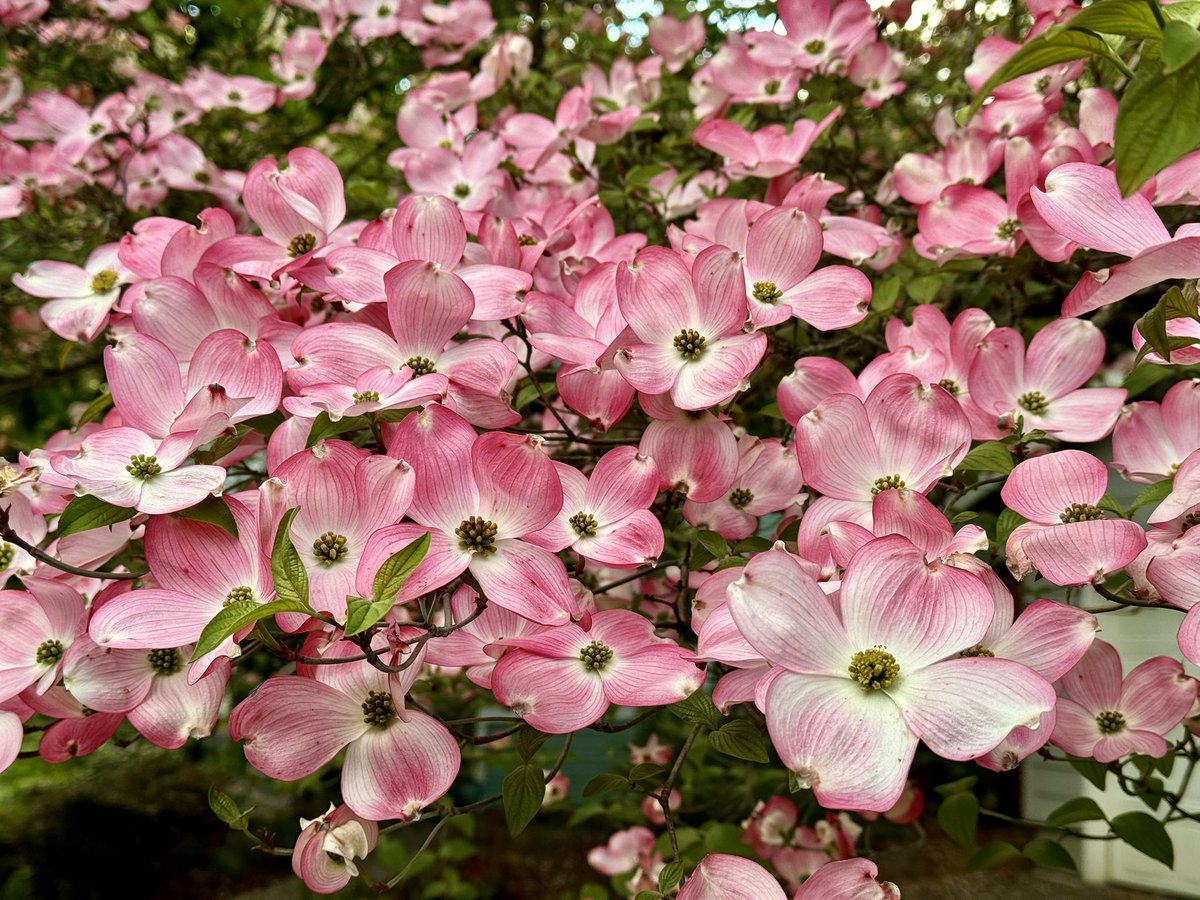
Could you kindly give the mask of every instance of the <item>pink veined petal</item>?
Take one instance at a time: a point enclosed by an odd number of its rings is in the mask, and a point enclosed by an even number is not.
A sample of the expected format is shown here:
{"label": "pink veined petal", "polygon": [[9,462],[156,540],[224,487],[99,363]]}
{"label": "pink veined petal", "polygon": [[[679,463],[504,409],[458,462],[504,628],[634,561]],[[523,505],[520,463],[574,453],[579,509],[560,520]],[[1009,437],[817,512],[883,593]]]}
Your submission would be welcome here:
{"label": "pink veined petal", "polygon": [[363,535],[373,533],[377,528],[393,524],[403,518],[411,503],[415,487],[416,477],[412,468],[406,461],[380,456],[369,456],[359,461],[353,474],[359,502],[358,523],[358,533]]}
{"label": "pink veined petal", "polygon": [[99,334],[108,320],[109,314],[118,297],[119,291],[115,289],[103,294],[77,298],[68,298],[48,300],[39,308],[39,315],[51,331],[66,340],[80,342],[90,342]]}
{"label": "pink veined petal", "polygon": [[705,671],[690,660],[690,652],[671,643],[644,647],[630,658],[623,658],[619,653],[600,674],[604,692],[611,703],[634,707],[668,705],[683,700],[700,688],[705,679]]}
{"label": "pink veined petal", "polygon": [[91,286],[93,275],[81,267],[68,263],[49,260],[42,260],[29,264],[24,275],[20,273],[13,275],[13,282],[19,289],[32,296],[46,299],[88,297],[93,293]]}
{"label": "pink veined petal", "polygon": [[658,492],[659,475],[653,460],[633,447],[623,446],[608,451],[597,462],[588,480],[585,495],[585,508],[603,522],[614,522],[638,511],[648,509]]}
{"label": "pink veined petal", "polygon": [[[1140,401],[1126,405],[1119,414],[1112,436],[1112,466],[1127,480],[1143,483],[1151,483],[1169,477],[1183,460],[1167,428],[1161,404],[1151,401]],[[1180,383],[1171,389],[1192,385],[1190,381]],[[1194,446],[1200,446],[1199,438]],[[1200,420],[1200,410],[1196,416]]]}
{"label": "pink veined petal", "polygon": [[703,503],[722,498],[733,485],[738,466],[738,452],[736,440],[729,426],[710,413],[702,413],[698,418],[676,415],[669,419],[654,419],[646,428],[639,446],[640,451],[656,460],[662,489],[682,489],[689,498]]}
{"label": "pink veined petal", "polygon": [[175,418],[186,404],[179,365],[174,354],[165,344],[147,335],[135,332],[122,336],[115,345],[104,349],[105,370],[116,407],[121,414],[122,423],[159,437],[165,436],[170,430]]}
{"label": "pink veined petal", "polygon": [[254,535],[254,516],[238,501],[225,497],[224,501],[232,512],[240,530],[237,539],[219,526],[178,517],[157,517],[147,523],[145,543],[147,559],[160,588],[223,601],[233,587],[250,587],[257,598],[262,598],[272,590],[269,574],[269,562]]}
{"label": "pink veined petal", "polygon": [[1043,529],[1028,535],[1022,540],[1022,550],[1044,578],[1055,584],[1066,586],[1096,583],[1132,562],[1147,546],[1146,534],[1136,522],[1120,519],[1106,519],[1071,523]]}
{"label": "pink veined petal", "polygon": [[760,362],[767,347],[767,336],[760,332],[748,334],[736,334],[708,344],[698,359],[684,362],[670,391],[672,398],[681,409],[692,410],[704,409],[724,402],[740,389]]}
{"label": "pink veined petal", "polygon": [[399,204],[392,220],[392,239],[399,261],[414,260],[431,261],[444,269],[451,270],[461,261],[467,242],[465,225],[458,207],[447,197],[410,195]]}
{"label": "pink veined petal", "polygon": [[777,401],[786,420],[793,425],[828,397],[834,394],[845,393],[863,399],[857,379],[843,363],[826,357],[804,357],[796,361],[794,371],[782,378],[777,391]]}
{"label": "pink veined petal", "polygon": [[912,672],[976,644],[986,633],[995,609],[987,585],[973,573],[953,566],[926,564],[923,552],[900,535],[882,537],[863,546],[854,556],[844,574],[840,591],[841,613],[850,645],[856,653],[879,645],[892,654],[904,672]]}
{"label": "pink veined petal", "polygon": [[1076,702],[1093,717],[1099,712],[1117,710],[1122,692],[1122,668],[1119,654],[1110,643],[1096,639],[1082,658],[1060,682],[1060,687],[1064,689],[1067,697]]}
{"label": "pink veined petal", "polygon": [[1122,198],[1113,172],[1104,167],[1082,163],[1069,163],[1058,167],[1045,178],[1045,192],[1034,188],[1031,192],[1033,203],[1046,222],[1059,233],[1084,246],[1097,250],[1133,256],[1148,248],[1168,241],[1170,236],[1149,201],[1141,193]]}
{"label": "pink veined petal", "polygon": [[354,586],[356,595],[367,597],[372,595],[374,577],[386,559],[425,534],[430,535],[430,547],[422,561],[405,582],[396,598],[397,603],[406,602],[447,584],[465,570],[471,559],[470,554],[460,548],[458,538],[440,531],[415,524],[404,523],[379,529],[372,534],[364,548],[358,566]]}
{"label": "pink veined petal", "polygon": [[1163,735],[1175,728],[1187,715],[1196,699],[1197,681],[1186,675],[1179,661],[1168,657],[1160,656],[1145,661],[1132,670],[1124,680],[1119,707],[1130,729],[1147,731]]}
{"label": "pink veined petal", "polygon": [[688,361],[670,343],[648,344],[636,341],[630,328],[616,341],[617,351],[613,358],[613,364],[624,379],[637,390],[653,394],[660,394],[672,391],[678,377]]}
{"label": "pink veined petal", "polygon": [[359,246],[334,248],[324,259],[330,271],[325,280],[329,290],[337,296],[356,303],[377,303],[386,299],[383,284],[384,275],[397,264],[397,259],[390,253]]}
{"label": "pink veined petal", "polygon": [[1180,626],[1177,637],[1179,648],[1184,657],[1195,665],[1200,665],[1200,611],[1200,602],[1189,610]]}
{"label": "pink veined petal", "polygon": [[578,612],[578,603],[571,591],[563,564],[552,553],[518,540],[507,539],[495,542],[495,552],[487,556],[477,553],[472,555],[469,566],[488,600],[541,624],[562,624]]}
{"label": "pink veined petal", "polygon": [[822,252],[823,240],[819,222],[813,217],[795,208],[777,208],[766,213],[754,221],[750,227],[746,245],[746,261],[747,290],[753,293],[756,282],[771,282],[779,292],[785,293],[808,276],[816,266]]}
{"label": "pink veined petal", "polygon": [[992,330],[979,342],[974,361],[970,364],[969,379],[972,400],[987,414],[994,415],[1011,411],[1024,391],[1024,342],[1019,333],[1010,328],[997,328]]}
{"label": "pink veined petal", "polygon": [[846,859],[827,862],[805,881],[794,896],[793,900],[827,900],[835,897],[839,900],[900,900],[900,890],[890,882],[877,883],[878,869],[874,862],[864,859]]}
{"label": "pink veined petal", "polygon": [[278,355],[270,343],[261,340],[256,341],[233,329],[222,329],[208,336],[195,351],[188,374],[188,391],[193,395],[208,385],[220,384],[231,399],[249,399],[238,411],[239,418],[244,419],[273,412],[278,407],[283,383],[283,374]]}
{"label": "pink veined petal", "polygon": [[151,688],[155,675],[145,651],[109,651],[83,640],[73,645],[64,663],[63,686],[84,706],[102,712],[125,713],[142,703]]}
{"label": "pink veined petal", "polygon": [[863,402],[856,396],[847,393],[830,396],[798,421],[796,439],[796,451],[806,484],[828,497],[845,500],[869,500],[873,483],[885,474]]}
{"label": "pink veined petal", "polygon": [[902,710],[906,721],[935,754],[951,760],[967,760],[992,750],[1014,727],[1035,727],[1041,715],[1055,707],[1054,688],[1029,668],[1010,660],[975,657],[948,660],[906,673],[902,670],[897,683],[887,690]]}
{"label": "pink veined petal", "polygon": [[765,706],[769,735],[785,766],[795,774],[801,786],[811,787],[819,803],[826,808],[883,811],[891,808],[902,795],[918,739],[906,724],[898,706],[882,692],[865,692],[859,684],[847,678],[784,673],[774,679],[767,690]]}
{"label": "pink veined petal", "polygon": [[1048,410],[1041,418],[1041,426],[1061,441],[1073,443],[1089,443],[1102,439],[1112,430],[1125,400],[1126,390],[1118,388],[1083,388],[1052,401]]}
{"label": "pink veined petal", "polygon": [[[218,717],[230,671],[229,660],[223,660],[209,670],[209,675],[190,685],[185,669],[170,676],[157,676],[145,701],[128,714],[129,721],[151,744],[166,749],[176,749],[184,745],[188,739],[200,739],[210,735]],[[183,648],[181,652],[188,654],[191,648]]]}
{"label": "pink veined petal", "polygon": [[1162,736],[1146,731],[1126,730],[1116,734],[1102,736],[1097,742],[1091,755],[1099,762],[1108,763],[1127,755],[1136,753],[1157,758],[1165,756],[1168,748],[1167,744]]}
{"label": "pink veined petal", "polygon": [[55,723],[44,733],[39,745],[39,754],[44,761],[52,763],[64,762],[73,758],[90,754],[108,741],[126,717],[120,713],[98,713],[82,718],[64,718]]}
{"label": "pink veined petal", "polygon": [[712,854],[706,855],[678,893],[678,900],[787,900],[785,893],[773,876],[759,864],[752,860],[726,854]]}
{"label": "pink veined petal", "polygon": [[[1088,758],[1092,756],[1098,742],[1103,737],[1096,720],[1096,713],[1085,708],[1071,699],[1060,697],[1056,703],[1054,729],[1051,735],[1051,743],[1076,757]],[[1105,707],[1110,710],[1116,707]]]}
{"label": "pink veined petal", "polygon": [[475,430],[459,415],[441,405],[431,404],[424,409],[409,415],[399,424],[388,444],[389,456],[405,460],[416,472],[416,489],[409,515],[423,524],[435,526],[451,534],[466,517],[478,513],[480,506],[480,496],[472,474],[472,448],[476,438]]}
{"label": "pink veined petal", "polygon": [[792,556],[783,551],[769,551],[754,556],[743,570],[742,576],[728,587],[728,604],[734,620],[742,634],[767,660],[796,672],[827,675],[844,675],[855,650],[824,592]]}
{"label": "pink veined petal", "polygon": [[246,756],[252,765],[270,777],[288,781],[296,780],[317,770],[334,757],[344,746],[360,737],[371,727],[365,723],[359,704],[339,691],[312,679],[295,676],[282,676],[269,679],[235,709],[230,717],[230,735],[233,740],[244,740]]}
{"label": "pink veined petal", "polygon": [[1077,389],[1093,376],[1103,362],[1106,342],[1100,329],[1087,320],[1065,318],[1054,321],[1037,332],[1029,344],[1025,357],[1024,390],[1039,391],[1054,405],[1052,401]]}
{"label": "pink veined petal", "polygon": [[117,649],[175,647],[196,641],[204,628],[222,609],[222,600],[160,589],[143,589],[129,592],[106,602],[94,612],[89,624],[89,632],[96,644]]}
{"label": "pink veined petal", "polygon": [[16,714],[0,709],[0,772],[6,770],[16,759],[21,750],[24,735],[22,721]]}
{"label": "pink veined petal", "polygon": [[826,266],[814,272],[785,293],[781,301],[789,307],[795,316],[820,330],[827,331],[851,327],[864,319],[869,311],[872,292],[871,283],[865,275],[857,270],[846,266]]}
{"label": "pink veined petal", "polygon": [[542,528],[556,516],[562,508],[563,496],[561,483],[552,461],[538,437],[490,432],[478,437],[472,449],[471,460],[475,481],[478,486],[480,515],[494,522],[498,528],[497,539],[517,537]]}
{"label": "pink veined petal", "polygon": [[408,356],[401,356],[394,340],[382,331],[370,326],[349,322],[340,322],[306,329],[293,341],[292,352],[299,364],[288,371],[288,384],[297,391],[311,384],[332,383],[352,384],[359,375],[379,364],[387,364],[397,369],[403,365]]}
{"label": "pink veined petal", "polygon": [[715,244],[698,254],[692,264],[691,276],[698,303],[698,320],[690,326],[696,328],[711,341],[741,330],[748,316],[748,300],[740,254]]}
{"label": "pink veined petal", "polygon": [[219,490],[225,481],[226,473],[222,467],[206,465],[191,465],[180,469],[164,472],[147,479],[143,483],[140,499],[137,504],[139,511],[154,515],[164,514],[187,509]]}
{"label": "pink veined petal", "polygon": [[1059,516],[1074,504],[1093,505],[1099,501],[1107,488],[1108,474],[1105,464],[1090,454],[1076,450],[1065,450],[1028,459],[1018,464],[1010,474],[1000,494],[1005,504],[1031,521],[1045,524],[1060,524]]}
{"label": "pink veined petal", "polygon": [[489,264],[460,266],[455,272],[470,289],[474,297],[475,303],[473,318],[478,321],[497,321],[518,315],[522,311],[524,293],[533,285],[531,275],[517,269]]}
{"label": "pink veined petal", "polygon": [[475,308],[475,299],[466,284],[454,273],[429,262],[413,261],[403,263],[390,270],[384,277],[389,322],[400,352],[405,358],[420,357],[436,361],[449,341],[464,328]]}
{"label": "pink veined petal", "polygon": [[461,758],[457,743],[448,730],[437,720],[420,712],[407,710],[403,720],[394,721],[385,729],[367,726],[360,737],[351,743],[347,752],[342,774],[342,789],[345,802],[355,813],[373,821],[392,819],[408,820],[448,791],[459,771]]}
{"label": "pink veined petal", "polygon": [[1052,709],[1040,717],[1038,728],[1032,729],[1022,726],[1015,728],[993,749],[975,758],[980,765],[992,771],[1001,772],[1013,770],[1026,758],[1044,746],[1051,739],[1056,723],[1056,711]]}
{"label": "pink veined petal", "polygon": [[586,669],[581,660],[552,659],[515,649],[506,652],[492,671],[492,689],[499,703],[512,709],[533,727],[543,732],[555,734],[570,733],[597,721],[610,706],[600,678],[596,673]]}
{"label": "pink veined petal", "polygon": [[743,669],[735,669],[722,676],[713,690],[713,702],[723,714],[727,714],[732,705],[744,702],[754,702],[759,692],[760,682],[768,672],[782,673],[787,671],[779,668],[761,665]]}
{"label": "pink veined petal", "polygon": [[630,568],[653,563],[663,551],[664,535],[661,523],[656,516],[647,509],[640,509],[633,512],[613,524],[599,526],[595,535],[575,538],[571,546],[583,557],[600,565],[618,568]]}
{"label": "pink veined petal", "polygon": [[1064,316],[1078,316],[1120,300],[1144,289],[1170,279],[1200,277],[1200,236],[1185,236],[1159,246],[1150,248],[1128,262],[1097,272],[1085,273],[1064,301],[1062,312]]}
{"label": "pink veined petal", "polygon": [[659,247],[649,247],[639,253],[632,264],[621,263],[617,275],[617,291],[621,312],[640,340],[652,344],[670,346],[675,336],[683,329],[696,327],[700,319],[699,304],[693,291],[691,275],[675,251]]}
{"label": "pink veined petal", "polygon": [[1099,623],[1095,616],[1081,609],[1051,600],[1035,600],[1021,614],[1009,630],[988,647],[997,657],[1014,660],[1027,666],[1048,681],[1055,682],[1079,661],[1093,643]]}
{"label": "pink veined petal", "polygon": [[714,660],[731,665],[761,665],[763,661],[762,653],[750,644],[735,622],[729,604],[723,603],[708,614],[699,628],[698,645],[696,654],[699,659]]}
{"label": "pink veined petal", "polygon": [[347,885],[352,877],[344,861],[334,862],[326,851],[322,833],[318,830],[322,825],[315,824],[303,830],[296,840],[292,853],[293,871],[304,883],[307,888],[317,894],[329,894],[336,893]]}
{"label": "pink veined petal", "polygon": [[898,474],[906,487],[923,492],[929,490],[937,480],[960,461],[970,446],[970,426],[957,401],[941,387],[923,384],[914,376],[902,373],[887,377],[872,390],[864,405],[878,449],[880,463],[884,468],[876,477]]}
{"label": "pink veined petal", "polygon": [[947,519],[923,494],[908,489],[880,491],[873,500],[872,511],[875,534],[880,536],[900,533],[932,559],[943,555],[954,535],[953,531]]}
{"label": "pink veined petal", "polygon": [[553,464],[560,480],[563,499],[560,511],[550,522],[536,532],[527,533],[522,539],[555,553],[564,549],[580,538],[579,534],[569,523],[570,517],[581,512],[586,512],[585,493],[588,481],[584,474],[572,466],[556,461]]}

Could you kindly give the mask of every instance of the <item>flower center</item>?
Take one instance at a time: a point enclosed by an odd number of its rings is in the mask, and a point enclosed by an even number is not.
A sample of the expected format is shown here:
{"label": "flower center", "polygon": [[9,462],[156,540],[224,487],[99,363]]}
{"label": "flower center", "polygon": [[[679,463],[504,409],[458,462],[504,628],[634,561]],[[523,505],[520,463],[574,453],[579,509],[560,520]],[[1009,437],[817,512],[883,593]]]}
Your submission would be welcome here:
{"label": "flower center", "polygon": [[315,235],[307,233],[294,236],[287,246],[287,253],[292,258],[297,258],[315,249],[317,242]]}
{"label": "flower center", "polygon": [[331,531],[327,531],[314,541],[313,546],[314,555],[321,564],[328,567],[343,559],[347,552],[347,540],[344,535],[336,534]]}
{"label": "flower center", "polygon": [[0,542],[0,570],[7,569],[11,564],[15,556],[15,548],[8,543]]}
{"label": "flower center", "polygon": [[768,281],[762,281],[753,283],[753,297],[760,302],[771,305],[777,303],[783,295],[774,282]]}
{"label": "flower center", "polygon": [[1018,400],[1018,406],[1027,411],[1036,415],[1042,415],[1048,411],[1049,401],[1044,394],[1038,391],[1024,393]]}
{"label": "flower center", "polygon": [[938,382],[938,385],[944,389],[953,396],[956,397],[961,393],[961,389],[953,379],[945,378]]}
{"label": "flower center", "polygon": [[105,269],[96,274],[92,278],[90,287],[93,294],[103,294],[110,290],[116,285],[118,278],[117,272],[111,269]]}
{"label": "flower center", "polygon": [[367,724],[377,728],[386,728],[391,721],[396,718],[396,713],[394,701],[390,693],[386,691],[371,690],[361,705],[364,721]]}
{"label": "flower center", "polygon": [[534,246],[538,243],[537,239],[530,235],[523,234],[518,237],[518,246]]}
{"label": "flower center", "polygon": [[778,93],[781,87],[781,82],[777,79],[771,79],[764,83],[762,89],[765,96],[773,96]]}
{"label": "flower center", "polygon": [[959,656],[964,658],[977,657],[986,657],[991,658],[995,656],[994,652],[989,649],[982,644],[978,644],[960,652]]}
{"label": "flower center", "polygon": [[705,349],[707,339],[694,329],[683,329],[674,339],[674,347],[685,360],[693,361],[699,358]]}
{"label": "flower center", "polygon": [[1034,86],[1036,91],[1040,94],[1045,95],[1050,85],[1052,80],[1050,75],[1043,75],[1036,80]]}
{"label": "flower center", "polygon": [[1063,523],[1071,523],[1103,519],[1105,513],[1097,507],[1089,504],[1076,503],[1071,505],[1058,516]]}
{"label": "flower center", "polygon": [[495,523],[476,516],[472,516],[461,522],[459,527],[455,529],[455,533],[460,539],[460,548],[487,556],[495,552],[495,538],[498,528]]}
{"label": "flower center", "polygon": [[179,671],[182,666],[182,656],[177,649],[155,649],[150,651],[147,656],[155,675],[170,675]]}
{"label": "flower center", "polygon": [[887,688],[894,684],[900,673],[900,667],[892,654],[878,646],[858,652],[852,657],[848,670],[853,680],[857,681],[866,690],[879,690]]}
{"label": "flower center", "polygon": [[55,663],[63,656],[64,648],[61,641],[54,639],[44,641],[37,649],[36,654],[36,663],[44,665],[50,665]]}
{"label": "flower center", "polygon": [[156,456],[139,454],[130,457],[130,464],[125,467],[127,472],[136,478],[146,480],[161,473],[162,469],[157,462]]}
{"label": "flower center", "polygon": [[[1181,523],[1181,534],[1187,531],[1192,527],[1200,523],[1200,511],[1193,511],[1185,515]],[[3,562],[4,549],[0,547],[0,563]],[[6,564],[0,564],[1,569]]]}
{"label": "flower center", "polygon": [[415,356],[408,359],[405,363],[413,372],[414,377],[419,377],[425,375],[436,373],[435,363],[428,358],[421,356]]}
{"label": "flower center", "polygon": [[743,509],[749,505],[754,499],[754,495],[750,490],[738,488],[732,491],[730,495],[729,501],[734,508],[739,509]]}
{"label": "flower center", "polygon": [[582,537],[593,536],[597,533],[598,524],[594,516],[581,510],[569,519],[569,523],[578,536]]}
{"label": "flower center", "polygon": [[1118,711],[1103,711],[1096,716],[1096,721],[1099,728],[1103,734],[1114,734],[1123,731],[1127,725],[1124,715]]}
{"label": "flower center", "polygon": [[599,641],[593,641],[581,649],[580,656],[586,668],[597,672],[604,670],[613,658],[613,651],[606,645]]}
{"label": "flower center", "polygon": [[817,55],[823,52],[826,47],[826,42],[821,39],[813,39],[804,45],[805,52],[811,55]]}
{"label": "flower center", "polygon": [[357,391],[353,393],[353,399],[355,403],[378,402],[380,398],[377,391],[369,390],[367,391],[359,392]]}
{"label": "flower center", "polygon": [[223,606],[228,606],[237,603],[250,602],[254,600],[252,589],[247,586],[238,586],[231,589],[223,602]]}
{"label": "flower center", "polygon": [[468,197],[471,191],[470,185],[464,182],[458,182],[453,188],[453,192],[456,198],[461,199]]}
{"label": "flower center", "polygon": [[876,495],[884,491],[891,489],[906,489],[906,482],[897,474],[884,476],[876,479],[874,485],[871,489],[871,494]]}
{"label": "flower center", "polygon": [[1008,241],[1013,240],[1019,229],[1020,222],[1016,219],[1006,219],[999,224],[996,230],[996,237],[1003,241]]}

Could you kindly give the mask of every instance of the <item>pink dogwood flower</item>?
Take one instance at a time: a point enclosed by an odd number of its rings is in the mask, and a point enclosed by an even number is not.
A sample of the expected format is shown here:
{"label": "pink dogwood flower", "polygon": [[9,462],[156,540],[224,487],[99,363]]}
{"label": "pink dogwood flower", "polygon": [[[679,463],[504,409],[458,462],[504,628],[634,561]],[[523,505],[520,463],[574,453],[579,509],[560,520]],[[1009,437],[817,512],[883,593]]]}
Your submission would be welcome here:
{"label": "pink dogwood flower", "polygon": [[358,817],[346,806],[336,807],[331,803],[327,812],[313,820],[300,819],[301,830],[292,852],[292,867],[295,874],[302,879],[306,887],[318,894],[332,894],[342,889],[359,873],[355,860],[364,858],[374,849],[378,841],[379,831],[377,823]]}
{"label": "pink dogwood flower", "polygon": [[717,500],[730,490],[738,470],[738,446],[732,430],[726,422],[709,412],[698,413],[681,410],[672,403],[669,396],[639,394],[639,405],[652,418],[642,435],[639,447],[641,453],[654,459],[659,473],[659,490],[677,491],[698,502],[709,502]]}
{"label": "pink dogwood flower", "polygon": [[781,125],[769,125],[752,133],[736,123],[723,119],[710,120],[701,124],[693,134],[693,140],[699,145],[726,158],[722,169],[731,179],[738,180],[748,177],[772,178],[796,170],[807,151],[828,126],[841,115],[841,108],[836,108],[818,123],[802,118],[793,123],[790,130]]}
{"label": "pink dogwood flower", "polygon": [[1172,385],[1160,403],[1140,400],[1123,408],[1112,433],[1113,467],[1128,481],[1150,483],[1172,477],[1186,458],[1200,446],[1200,380],[1188,379]]}
{"label": "pink dogwood flower", "polygon": [[655,52],[663,56],[665,69],[674,75],[703,47],[707,35],[703,16],[695,13],[682,21],[664,14],[650,18],[649,23],[648,43]]}
{"label": "pink dogwood flower", "polygon": [[1165,736],[1186,717],[1196,698],[1197,682],[1184,673],[1182,665],[1176,660],[1160,656],[1144,661],[1123,678],[1121,660],[1115,648],[1107,642],[1096,640],[1087,653],[1064,677],[1061,683],[1065,695],[1058,700],[1052,743],[1073,755],[1108,763],[1132,753],[1162,758],[1168,748]]}
{"label": "pink dogwood flower", "polygon": [[[785,892],[763,866],[752,860],[732,855],[715,853],[706,855],[678,893],[678,900],[788,900]],[[818,869],[793,895],[794,900],[900,900],[900,890],[890,882],[877,883],[878,870],[876,864],[863,858],[829,862]]]}
{"label": "pink dogwood flower", "polygon": [[131,274],[118,258],[118,244],[106,244],[93,251],[82,268],[68,263],[45,260],[31,264],[24,274],[13,274],[13,284],[26,293],[50,301],[41,305],[39,312],[43,321],[54,333],[67,340],[84,343],[92,341],[107,323],[110,311],[119,299],[121,286],[131,280]]}
{"label": "pink dogwood flower", "polygon": [[[489,604],[473,621],[442,637],[429,641],[426,645],[426,659],[428,664],[448,668],[465,668],[466,677],[481,687],[491,690],[491,674],[504,649],[496,643],[508,637],[515,637],[544,630],[546,626],[539,625],[499,605]],[[479,602],[478,594],[468,585],[461,585],[452,594],[450,600],[451,616],[446,620],[438,620],[444,626],[465,620],[474,613]]]}
{"label": "pink dogwood flower", "polygon": [[1022,577],[1035,568],[1049,581],[1063,586],[1096,583],[1130,563],[1148,544],[1142,526],[1126,519],[1109,519],[1098,505],[1105,493],[1109,477],[1104,463],[1089,454],[1076,450],[1065,450],[1020,462],[1010,474],[1000,494],[1006,505],[1029,520],[1012,531],[1006,544],[1007,565],[1015,577]]}
{"label": "pink dogwood flower", "polygon": [[[312,678],[296,675],[270,677],[236,708],[230,716],[230,736],[244,743],[246,757],[253,766],[270,777],[291,782],[319,770],[346,746],[341,778],[342,796],[349,810],[366,820],[411,819],[449,789],[460,768],[460,750],[452,735],[438,720],[404,706],[404,696],[421,672],[416,664],[397,674],[385,674],[364,661],[314,666]],[[327,659],[361,654],[361,647],[343,640],[325,649]],[[385,659],[401,656],[382,647]]]}
{"label": "pink dogwood flower", "polygon": [[574,732],[598,720],[612,704],[637,707],[672,704],[690,695],[702,685],[705,673],[689,660],[689,654],[671,640],[657,637],[652,622],[631,610],[615,609],[595,613],[587,627],[570,623],[532,635],[504,639],[497,643],[508,648],[492,672],[492,689],[498,701],[513,710],[534,728],[553,734]]}
{"label": "pink dogwood flower", "polygon": [[694,258],[690,273],[678,253],[664,248],[652,247],[640,252],[632,265],[622,264],[616,277],[620,309],[630,326],[625,338],[617,338],[616,367],[638,391],[654,394],[670,393],[672,401],[683,410],[700,410],[726,401],[740,389],[767,349],[765,334],[743,332],[749,306],[738,255],[722,247],[711,247]]}
{"label": "pink dogwood flower", "polygon": [[8,590],[0,592],[0,616],[6,624],[0,631],[0,701],[9,700],[32,686],[39,695],[45,692],[57,681],[65,654],[84,628],[84,608],[78,592],[65,584],[26,578],[26,591]]}
{"label": "pink dogwood flower", "polygon": [[775,439],[762,440],[746,436],[739,441],[739,462],[737,475],[730,490],[719,499],[702,503],[689,498],[684,504],[684,517],[691,525],[716,531],[731,540],[741,540],[755,533],[760,516],[784,509],[796,500],[802,484],[802,474],[794,454]]}
{"label": "pink dogwood flower", "polygon": [[729,589],[729,605],[735,621],[749,642],[777,667],[761,695],[770,735],[785,764],[825,807],[886,811],[900,798],[918,740],[947,759],[969,759],[989,751],[1017,725],[1035,726],[1039,716],[1055,706],[1051,684],[1020,663],[989,657],[958,657],[959,653],[976,645],[986,632],[995,610],[988,589],[975,575],[955,567],[927,563],[922,552],[903,537],[894,535],[874,540],[855,555],[842,578],[837,610],[814,580],[788,554],[772,551],[754,557]]}
{"label": "pink dogwood flower", "polygon": [[1127,392],[1116,388],[1085,388],[1081,386],[1096,373],[1104,360],[1106,344],[1102,331],[1089,321],[1076,319],[1060,319],[1039,330],[1026,348],[1022,336],[1013,328],[997,328],[989,331],[980,343],[969,374],[972,401],[983,411],[1001,417],[1010,429],[1018,416],[1023,418],[1025,430],[1040,429],[1065,442],[1084,443],[1100,440],[1112,430]]}

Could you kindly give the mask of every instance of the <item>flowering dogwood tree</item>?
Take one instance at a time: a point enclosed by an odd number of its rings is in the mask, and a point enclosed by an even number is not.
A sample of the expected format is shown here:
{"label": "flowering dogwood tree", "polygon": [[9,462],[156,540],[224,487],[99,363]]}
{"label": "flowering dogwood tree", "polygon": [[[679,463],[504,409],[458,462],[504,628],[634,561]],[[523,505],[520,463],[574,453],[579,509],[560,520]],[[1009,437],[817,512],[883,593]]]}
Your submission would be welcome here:
{"label": "flowering dogwood tree", "polygon": [[[337,893],[355,878],[414,890],[448,828],[495,807],[514,836],[569,797],[573,823],[604,822],[609,838],[586,855],[605,895],[686,900],[899,897],[865,850],[916,842],[925,803],[978,869],[1018,857],[1070,868],[1064,837],[1118,839],[1170,866],[1170,822],[1200,818],[1182,797],[1199,756],[1194,664],[1200,665],[1200,313],[1200,223],[1200,5],[1190,0],[1030,0],[1025,8],[855,0],[569,4],[320,0],[232,4],[233,31],[195,5],[160,14],[144,0],[0,0],[0,235],[12,268],[4,335],[14,393],[74,389],[69,421],[12,419],[11,458],[0,467],[0,769],[34,755],[51,764],[140,740],[164,749],[231,738],[263,780],[319,784],[320,798],[287,833],[270,828],[228,784],[209,791],[213,812],[257,849],[286,856],[311,891]],[[1083,798],[1039,822],[1053,835],[978,845],[979,777],[1004,785],[1033,754],[1145,799],[1146,810],[1116,815]],[[1178,654],[1128,661],[1102,636],[1105,614],[1132,606],[1178,624]],[[570,788],[581,738],[609,736],[629,759]],[[480,795],[478,771],[501,769],[499,789]],[[383,846],[402,847],[398,872],[380,862]],[[69,45],[79,59],[42,69]]]}

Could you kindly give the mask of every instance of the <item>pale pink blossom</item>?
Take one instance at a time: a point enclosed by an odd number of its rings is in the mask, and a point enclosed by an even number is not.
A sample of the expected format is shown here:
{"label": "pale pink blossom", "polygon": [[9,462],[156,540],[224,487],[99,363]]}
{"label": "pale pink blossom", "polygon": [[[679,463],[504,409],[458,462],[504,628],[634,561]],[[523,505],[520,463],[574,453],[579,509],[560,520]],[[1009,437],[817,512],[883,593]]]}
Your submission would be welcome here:
{"label": "pale pink blossom", "polygon": [[331,803],[327,812],[313,820],[300,818],[301,832],[292,851],[292,869],[309,889],[319,894],[332,894],[344,888],[359,872],[355,861],[364,858],[374,849],[378,841],[379,832],[377,823],[357,816],[346,806],[336,807]]}

